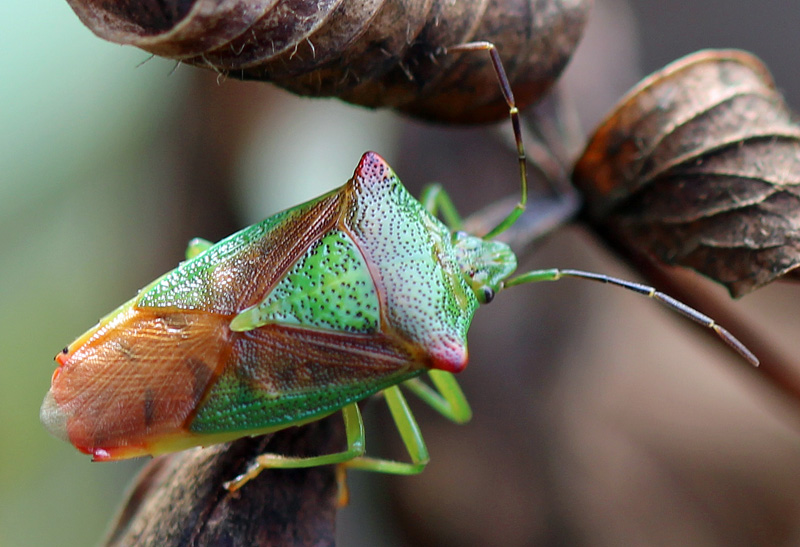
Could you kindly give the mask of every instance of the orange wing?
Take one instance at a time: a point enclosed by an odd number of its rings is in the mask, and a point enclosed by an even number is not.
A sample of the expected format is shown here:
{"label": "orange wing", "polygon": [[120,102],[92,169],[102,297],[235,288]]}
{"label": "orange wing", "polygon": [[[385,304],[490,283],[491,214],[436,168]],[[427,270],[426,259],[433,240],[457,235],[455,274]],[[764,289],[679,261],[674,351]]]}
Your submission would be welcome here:
{"label": "orange wing", "polygon": [[225,316],[196,312],[138,309],[130,305],[108,323],[89,333],[88,339],[76,341],[74,352],[59,355],[61,365],[54,373],[51,387],[41,411],[42,422],[55,434],[67,440],[84,452],[92,454],[98,460],[131,457],[147,453],[147,447],[152,439],[183,432],[186,422],[204,396],[232,348]]}

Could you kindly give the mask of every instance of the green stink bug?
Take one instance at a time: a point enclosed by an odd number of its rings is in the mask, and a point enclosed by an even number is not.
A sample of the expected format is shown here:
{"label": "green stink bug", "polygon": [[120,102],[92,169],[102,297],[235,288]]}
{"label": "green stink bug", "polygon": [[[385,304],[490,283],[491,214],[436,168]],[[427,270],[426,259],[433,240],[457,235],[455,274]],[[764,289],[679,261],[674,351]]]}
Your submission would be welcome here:
{"label": "green stink bug", "polygon": [[[527,183],[525,158],[516,106],[494,47],[484,42],[455,47],[456,51],[489,50],[510,109],[518,150],[523,192],[518,206],[482,238],[460,231],[460,219],[447,195],[438,186],[426,190],[419,202],[411,196],[384,160],[370,151],[363,156],[352,179],[343,187],[266,219],[214,244],[199,240],[190,245],[186,261],[146,287],[59,354],[50,389],[42,405],[41,418],[47,429],[97,460],[112,460],[163,453],[266,433],[314,421],[341,410],[346,424],[347,448],[342,452],[303,459],[264,454],[241,476],[226,485],[236,490],[266,467],[306,467],[328,464],[399,474],[419,473],[429,460],[426,446],[399,386],[404,386],[438,411],[457,422],[467,421],[472,413],[453,375],[467,366],[467,334],[474,312],[503,288],[531,282],[575,277],[610,283],[644,294],[712,329],[751,362],[758,362],[744,346],[709,318],[650,287],[578,270],[542,269],[511,277],[518,263],[512,250],[494,238],[514,224],[525,208]],[[412,459],[411,463],[364,457],[364,429],[357,402],[382,391]],[[418,377],[427,373],[435,389]]]}

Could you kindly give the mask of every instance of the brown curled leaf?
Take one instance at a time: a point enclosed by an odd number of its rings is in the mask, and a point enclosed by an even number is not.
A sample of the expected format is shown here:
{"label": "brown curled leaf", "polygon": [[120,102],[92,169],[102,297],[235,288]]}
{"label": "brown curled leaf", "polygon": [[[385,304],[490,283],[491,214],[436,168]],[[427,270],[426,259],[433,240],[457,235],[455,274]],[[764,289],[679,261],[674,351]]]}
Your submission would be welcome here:
{"label": "brown curled leaf", "polygon": [[552,85],[571,56],[583,32],[592,0],[476,0],[472,1],[432,0],[176,0],[135,2],[120,0],[67,0],[78,16],[97,35],[113,42],[133,45],[160,56],[212,69],[237,78],[270,81],[293,92],[311,96],[336,96],[353,103],[371,107],[390,107],[429,120],[464,123],[502,120],[509,114],[487,54],[440,55],[443,48],[478,39],[496,43],[521,108],[538,100]]}
{"label": "brown curled leaf", "polygon": [[685,57],[648,77],[626,95],[595,132],[573,172],[574,183],[584,194],[589,215],[619,242],[650,255],[667,264],[688,266],[727,286],[736,298],[783,275],[800,265],[800,126],[778,92],[766,67],[753,55],[735,50],[706,50]]}

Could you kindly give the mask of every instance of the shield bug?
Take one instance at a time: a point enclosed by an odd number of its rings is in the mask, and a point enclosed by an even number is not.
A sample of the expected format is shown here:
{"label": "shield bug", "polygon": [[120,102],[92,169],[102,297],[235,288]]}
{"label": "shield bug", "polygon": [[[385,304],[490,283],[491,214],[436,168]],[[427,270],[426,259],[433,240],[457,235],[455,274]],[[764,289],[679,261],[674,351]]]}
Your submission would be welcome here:
{"label": "shield bug", "polygon": [[[510,109],[518,149],[522,186],[521,201],[499,224],[482,237],[460,231],[460,218],[441,187],[429,187],[419,201],[411,196],[385,161],[372,151],[364,154],[350,181],[338,189],[266,219],[214,244],[196,239],[187,250],[187,260],[152,283],[56,356],[58,365],[41,409],[41,420],[50,431],[100,461],[159,454],[261,434],[304,424],[342,410],[348,443],[343,452],[301,459],[265,453],[244,474],[225,485],[236,490],[266,467],[306,467],[328,464],[399,474],[419,473],[428,461],[428,451],[399,386],[406,388],[453,421],[466,422],[472,413],[453,375],[467,366],[467,334],[474,312],[507,286],[572,277],[609,283],[646,295],[708,327],[754,364],[758,361],[741,343],[709,318],[650,287],[590,272],[557,269],[537,270],[512,277],[518,263],[510,247],[494,238],[514,224],[525,208],[527,175],[517,108],[495,48],[487,42],[452,47],[455,51],[488,50]],[[410,463],[364,457],[364,429],[357,402],[382,391],[410,455]],[[427,374],[432,385],[421,380]]]}

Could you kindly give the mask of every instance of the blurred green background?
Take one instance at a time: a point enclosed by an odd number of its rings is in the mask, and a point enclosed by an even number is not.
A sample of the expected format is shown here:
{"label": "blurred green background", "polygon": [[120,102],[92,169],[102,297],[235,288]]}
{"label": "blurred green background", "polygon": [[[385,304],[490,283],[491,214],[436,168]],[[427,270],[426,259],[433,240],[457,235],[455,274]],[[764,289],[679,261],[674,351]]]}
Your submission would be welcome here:
{"label": "blurred green background", "polygon": [[[97,543],[132,474],[143,462],[95,464],[68,445],[50,436],[38,423],[38,409],[55,365],[54,354],[153,278],[177,264],[186,241],[194,234],[216,239],[237,227],[345,182],[362,151],[391,143],[393,133],[380,127],[387,116],[372,116],[370,123],[359,123],[357,116],[370,115],[359,109],[352,124],[322,123],[311,110],[291,119],[270,119],[276,128],[297,123],[317,128],[307,139],[311,150],[315,142],[336,141],[338,146],[317,146],[316,161],[302,161],[305,151],[296,149],[290,139],[277,139],[269,146],[255,137],[241,165],[241,181],[238,220],[222,221],[200,234],[192,231],[206,211],[193,209],[193,203],[221,202],[212,194],[196,195],[192,184],[182,187],[180,170],[180,141],[193,138],[180,125],[196,71],[100,40],[84,27],[63,0],[44,3],[0,2],[0,53],[4,75],[0,77],[0,285],[0,444],[0,546],[85,545]],[[267,165],[275,177],[311,181],[307,185],[293,184],[275,196],[253,181]],[[214,76],[203,73],[204,85],[216,86]],[[348,118],[346,111],[335,107],[330,116]],[[256,93],[271,94],[264,85]],[[270,210],[254,204],[268,202]]]}
{"label": "blurred green background", "polygon": [[[329,101],[299,100],[264,85],[232,82],[100,40],[83,27],[64,0],[42,3],[0,2],[0,296],[0,546],[95,545],[140,462],[94,464],[40,426],[37,412],[54,369],[54,354],[142,286],[177,263],[190,236],[215,238],[346,181],[363,150],[383,153],[411,188],[435,179],[454,189],[459,203],[485,199],[485,184],[504,177],[515,187],[514,163],[486,131],[433,129]],[[800,429],[796,406],[760,383],[752,373],[730,365],[731,356],[635,296],[562,284],[519,290],[520,297],[501,298],[478,317],[471,339],[472,365],[463,378],[477,414],[474,423],[459,429],[435,416],[422,426],[434,460],[422,478],[353,478],[376,492],[353,495],[353,505],[341,513],[343,544],[401,545],[411,537],[418,544],[485,544],[503,537],[503,544],[737,544],[796,544],[800,535]],[[634,82],[642,65],[648,72],[698,47],[746,46],[765,58],[791,96],[800,97],[796,66],[798,15],[794,2],[771,3],[754,14],[746,2],[635,2],[633,12],[623,1],[599,0],[587,40],[568,76],[589,126]],[[796,291],[768,288],[742,307],[787,351],[796,351]],[[585,238],[568,232],[549,241],[537,266],[581,267],[631,277]],[[406,524],[404,534],[386,520],[387,514]],[[387,489],[404,503],[385,501]],[[383,517],[372,514],[383,503]]]}
{"label": "blurred green background", "polygon": [[161,63],[131,71],[145,56],[98,41],[79,22],[65,2],[3,2],[0,6],[0,46],[5,73],[0,79],[0,246],[0,293],[4,302],[0,314],[0,418],[0,545],[88,545],[96,542],[136,463],[113,466],[94,465],[48,435],[37,422],[38,407],[53,370],[53,354],[134,289],[132,282],[143,282],[152,272],[146,251],[126,236],[144,230],[155,240],[158,227],[139,221],[136,209],[160,206],[155,182],[134,163],[143,138],[157,129],[153,124],[175,98],[181,77],[159,81],[156,73],[170,70]]}
{"label": "blurred green background", "polygon": [[0,231],[0,295],[0,437],[3,447],[0,459],[0,544],[5,546],[54,545],[88,545],[96,542],[136,463],[113,466],[93,465],[68,446],[50,437],[37,422],[38,407],[52,372],[54,353],[116,304],[153,273],[147,249],[130,240],[129,233],[148,232],[150,240],[157,238],[157,225],[142,223],[137,210],[160,207],[157,187],[137,159],[143,142],[180,90],[182,77],[161,78],[170,68],[159,62],[132,71],[145,55],[101,42],[84,29],[65,2],[46,3],[4,2],[0,5],[0,49],[5,73],[0,79]]}

